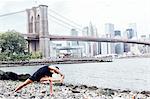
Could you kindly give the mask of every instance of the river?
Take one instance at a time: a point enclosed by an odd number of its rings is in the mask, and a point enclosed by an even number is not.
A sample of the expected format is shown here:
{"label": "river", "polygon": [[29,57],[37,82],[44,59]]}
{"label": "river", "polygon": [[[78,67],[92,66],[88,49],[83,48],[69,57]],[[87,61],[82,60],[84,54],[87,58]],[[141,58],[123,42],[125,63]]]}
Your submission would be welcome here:
{"label": "river", "polygon": [[[80,84],[85,84],[91,86],[96,86],[104,88],[122,89],[137,90],[146,90],[146,91],[150,90],[150,58],[132,58],[128,59],[116,59],[112,62],[91,63],[73,64],[61,64],[57,65],[65,76],[65,83]],[[22,67],[10,67],[0,68],[1,70],[6,71],[11,71],[15,72],[19,74],[26,73],[33,74],[40,66],[24,66]]]}

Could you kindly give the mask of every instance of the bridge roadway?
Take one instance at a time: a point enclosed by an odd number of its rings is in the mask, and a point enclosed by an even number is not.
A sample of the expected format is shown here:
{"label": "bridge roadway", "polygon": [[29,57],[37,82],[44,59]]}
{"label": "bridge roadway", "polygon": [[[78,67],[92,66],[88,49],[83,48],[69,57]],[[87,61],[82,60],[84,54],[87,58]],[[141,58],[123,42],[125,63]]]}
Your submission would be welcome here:
{"label": "bridge roadway", "polygon": [[[98,42],[106,42],[115,43],[119,42],[126,43],[132,43],[137,44],[150,45],[150,39],[149,41],[137,40],[121,39],[123,38],[118,39],[114,38],[104,38],[94,37],[84,36],[86,37],[78,36],[63,36],[53,35],[50,35],[46,36],[40,36],[40,37],[44,37],[42,38],[46,37],[53,41],[83,41]],[[31,40],[39,40],[39,39],[39,35],[36,33],[32,34],[34,33],[27,33],[29,34],[24,34],[22,35],[26,38],[24,39]]]}

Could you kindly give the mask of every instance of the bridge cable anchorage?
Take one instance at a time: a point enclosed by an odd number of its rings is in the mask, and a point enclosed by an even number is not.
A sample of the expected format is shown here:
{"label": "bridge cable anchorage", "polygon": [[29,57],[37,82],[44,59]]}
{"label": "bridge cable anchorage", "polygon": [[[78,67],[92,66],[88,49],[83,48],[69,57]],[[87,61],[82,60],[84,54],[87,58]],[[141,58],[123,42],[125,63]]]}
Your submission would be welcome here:
{"label": "bridge cable anchorage", "polygon": [[77,29],[81,31],[83,30],[79,28],[78,28],[75,26],[64,21],[54,16],[49,14],[49,16],[59,21],[60,21],[65,24]]}
{"label": "bridge cable anchorage", "polygon": [[23,10],[21,11],[13,12],[0,15],[0,17],[3,17],[16,14],[21,13],[26,11],[27,10]]}
{"label": "bridge cable anchorage", "polygon": [[55,11],[51,9],[48,10],[50,11],[57,15],[70,22],[79,27],[83,27],[82,26],[71,20],[61,15]]}

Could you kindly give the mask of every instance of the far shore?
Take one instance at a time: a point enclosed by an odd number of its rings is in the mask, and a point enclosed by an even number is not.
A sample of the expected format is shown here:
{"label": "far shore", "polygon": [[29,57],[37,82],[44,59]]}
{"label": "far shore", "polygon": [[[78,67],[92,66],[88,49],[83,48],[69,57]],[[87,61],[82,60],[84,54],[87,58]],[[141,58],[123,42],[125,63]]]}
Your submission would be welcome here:
{"label": "far shore", "polygon": [[26,61],[0,61],[0,68],[5,67],[11,67],[26,66],[34,66],[41,65],[56,64],[73,64],[88,63],[93,63],[108,62],[113,62],[114,59],[130,59],[134,58],[132,59],[137,58],[150,58],[150,55],[136,56],[136,55],[134,56],[119,57],[115,58],[109,57],[93,58],[84,58],[86,57],[80,58],[66,58],[50,59],[34,59]]}
{"label": "far shore", "polygon": [[74,64],[83,63],[87,63],[102,62],[112,62],[112,57],[106,57],[102,58],[66,58],[52,59],[37,59],[26,61],[0,61],[0,67],[7,67],[22,66],[35,66],[39,65],[54,64]]}

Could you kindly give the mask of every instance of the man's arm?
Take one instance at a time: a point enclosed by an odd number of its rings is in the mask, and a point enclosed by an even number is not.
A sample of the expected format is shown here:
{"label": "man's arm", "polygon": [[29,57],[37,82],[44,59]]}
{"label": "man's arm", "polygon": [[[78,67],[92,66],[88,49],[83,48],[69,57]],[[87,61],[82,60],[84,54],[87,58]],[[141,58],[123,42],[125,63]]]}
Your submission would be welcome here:
{"label": "man's arm", "polygon": [[60,70],[53,67],[48,66],[50,67],[49,68],[50,70],[54,70],[55,72],[56,73],[60,75],[61,76],[60,81],[60,83],[62,83],[65,76],[59,71]]}
{"label": "man's arm", "polygon": [[51,77],[45,76],[47,77],[42,77],[40,80],[40,82],[50,81],[55,82],[60,82],[60,80],[56,79],[55,79]]}
{"label": "man's arm", "polygon": [[59,71],[60,76],[61,74],[60,83],[63,83],[64,75],[60,72]]}

